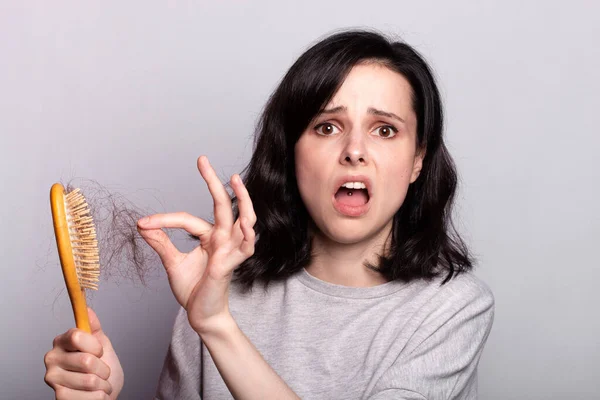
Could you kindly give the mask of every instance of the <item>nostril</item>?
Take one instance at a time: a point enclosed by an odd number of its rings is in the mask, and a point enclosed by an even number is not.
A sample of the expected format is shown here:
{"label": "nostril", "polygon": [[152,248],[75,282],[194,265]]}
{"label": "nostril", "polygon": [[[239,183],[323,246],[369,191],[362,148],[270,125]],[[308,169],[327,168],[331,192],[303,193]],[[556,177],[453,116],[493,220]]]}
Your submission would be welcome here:
{"label": "nostril", "polygon": [[344,156],[344,161],[345,163],[354,164],[360,163],[361,164],[366,164],[366,158],[362,156],[355,157],[352,155],[348,155]]}

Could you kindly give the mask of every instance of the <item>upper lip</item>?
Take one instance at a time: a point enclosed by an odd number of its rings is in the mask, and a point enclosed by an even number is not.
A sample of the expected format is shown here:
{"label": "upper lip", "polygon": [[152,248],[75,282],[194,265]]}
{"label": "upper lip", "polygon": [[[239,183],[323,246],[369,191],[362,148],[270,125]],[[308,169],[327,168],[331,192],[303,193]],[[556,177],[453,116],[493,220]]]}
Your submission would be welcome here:
{"label": "upper lip", "polygon": [[372,195],[372,183],[369,177],[362,175],[345,175],[335,180],[334,196],[343,184],[349,182],[362,182],[365,184],[367,192],[369,199]]}

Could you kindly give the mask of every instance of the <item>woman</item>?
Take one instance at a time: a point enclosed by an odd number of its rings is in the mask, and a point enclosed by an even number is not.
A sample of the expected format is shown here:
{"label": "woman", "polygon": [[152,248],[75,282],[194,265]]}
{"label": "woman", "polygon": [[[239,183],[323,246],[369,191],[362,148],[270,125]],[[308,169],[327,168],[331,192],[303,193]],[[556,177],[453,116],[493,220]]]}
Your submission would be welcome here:
{"label": "woman", "polygon": [[[439,93],[427,63],[409,46],[367,31],[350,31],[332,35],[307,50],[290,69],[266,105],[258,127],[255,149],[243,182],[237,174],[232,177],[233,203],[205,156],[198,159],[198,167],[214,199],[214,225],[187,213],[157,214],[138,221],[139,232],[162,259],[173,292],[181,307],[157,392],[158,399],[268,398],[463,399],[475,399],[477,394],[476,367],[493,321],[493,297],[488,288],[471,274],[472,261],[462,240],[453,230],[450,218],[457,177],[442,137],[442,109]],[[73,329],[56,338],[54,348],[46,355],[46,382],[55,389],[58,398],[116,398],[123,385],[123,373],[114,351],[92,311],[94,335]],[[161,228],[181,228],[200,239],[200,245],[188,254],[179,253]]]}

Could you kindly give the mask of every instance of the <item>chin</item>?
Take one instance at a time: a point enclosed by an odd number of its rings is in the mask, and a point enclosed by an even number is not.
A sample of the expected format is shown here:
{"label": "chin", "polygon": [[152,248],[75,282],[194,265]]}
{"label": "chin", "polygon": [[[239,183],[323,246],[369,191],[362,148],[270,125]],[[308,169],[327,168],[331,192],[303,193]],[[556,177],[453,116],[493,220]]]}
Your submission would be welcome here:
{"label": "chin", "polygon": [[348,245],[357,244],[372,239],[375,233],[371,230],[367,229],[364,226],[360,227],[354,226],[349,226],[345,227],[343,226],[329,227],[329,229],[321,230],[321,234],[325,236],[330,240],[336,243]]}
{"label": "chin", "polygon": [[342,219],[336,217],[329,219],[325,219],[313,220],[313,227],[316,228],[317,234],[332,242],[345,245],[354,245],[363,242],[372,242],[391,233],[393,214],[388,221],[376,221],[372,218]]}

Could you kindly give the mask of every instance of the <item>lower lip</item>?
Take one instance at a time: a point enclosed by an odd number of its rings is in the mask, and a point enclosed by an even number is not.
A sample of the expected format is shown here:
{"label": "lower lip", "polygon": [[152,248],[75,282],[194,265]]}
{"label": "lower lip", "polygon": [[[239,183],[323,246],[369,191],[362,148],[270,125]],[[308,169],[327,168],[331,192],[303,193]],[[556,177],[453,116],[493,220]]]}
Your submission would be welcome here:
{"label": "lower lip", "polygon": [[359,217],[365,214],[369,211],[370,205],[370,200],[365,204],[361,206],[351,206],[344,204],[342,204],[336,200],[334,195],[333,202],[334,208],[340,213],[345,216],[355,217]]}

